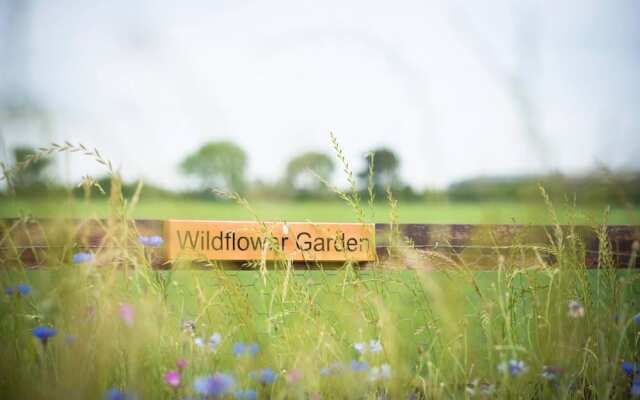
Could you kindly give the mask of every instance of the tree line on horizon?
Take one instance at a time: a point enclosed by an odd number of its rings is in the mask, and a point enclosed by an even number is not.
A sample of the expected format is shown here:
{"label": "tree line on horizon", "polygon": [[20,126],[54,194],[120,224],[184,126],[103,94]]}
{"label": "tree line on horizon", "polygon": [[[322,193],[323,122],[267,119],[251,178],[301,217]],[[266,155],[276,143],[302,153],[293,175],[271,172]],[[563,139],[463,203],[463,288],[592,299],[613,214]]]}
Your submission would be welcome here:
{"label": "tree line on horizon", "polygon": [[[552,196],[575,197],[579,203],[640,203],[640,172],[623,172],[613,173],[603,170],[579,176],[566,176],[557,173],[544,175],[490,177],[471,178],[454,183],[442,190],[427,189],[419,190],[402,181],[399,174],[401,163],[399,155],[388,147],[373,148],[363,156],[363,167],[354,176],[357,187],[363,197],[367,197],[369,187],[372,183],[375,200],[386,200],[388,188],[392,191],[395,198],[407,201],[458,201],[517,200],[534,201],[540,199],[539,185],[543,185]],[[246,176],[248,158],[246,152],[239,146],[231,141],[226,140],[206,143],[183,159],[177,168],[186,177],[195,178],[202,189],[175,191],[145,183],[145,197],[174,197],[213,198],[211,188],[217,188],[232,191],[255,198],[280,199],[334,199],[334,195],[329,187],[337,167],[335,158],[325,153],[316,151],[307,151],[292,157],[286,165],[281,178],[274,182],[255,181],[249,182]],[[53,161],[49,158],[41,158],[13,176],[13,185],[16,193],[22,196],[43,194],[68,193],[69,189],[44,174]],[[17,163],[35,152],[31,147],[18,147],[13,150],[14,159]],[[99,186],[109,193],[110,178],[105,176],[96,180]],[[136,182],[125,182],[123,188],[124,195],[133,194]],[[84,192],[79,188],[72,188],[73,193],[79,196]]]}

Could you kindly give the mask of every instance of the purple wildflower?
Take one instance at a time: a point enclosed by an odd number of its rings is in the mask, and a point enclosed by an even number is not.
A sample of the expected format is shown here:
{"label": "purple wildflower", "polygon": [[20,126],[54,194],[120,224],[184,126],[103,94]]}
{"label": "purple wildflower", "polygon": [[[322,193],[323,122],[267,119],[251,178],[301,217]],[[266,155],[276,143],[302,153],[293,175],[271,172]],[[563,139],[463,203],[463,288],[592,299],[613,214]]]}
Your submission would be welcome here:
{"label": "purple wildflower", "polygon": [[256,343],[246,344],[242,342],[236,342],[233,346],[232,351],[235,356],[238,357],[245,355],[250,355],[255,357],[259,351],[259,345]]}
{"label": "purple wildflower", "polygon": [[633,319],[634,323],[639,326],[640,326],[640,313],[639,313],[637,314],[633,317]]}
{"label": "purple wildflower", "polygon": [[204,377],[195,378],[193,386],[195,392],[202,395],[216,397],[221,397],[230,392],[234,384],[234,380],[231,375],[222,373],[218,373]]}
{"label": "purple wildflower", "polygon": [[125,324],[129,327],[132,327],[134,323],[135,315],[135,311],[133,307],[129,304],[124,303],[120,305],[119,309],[119,313],[120,317]]}
{"label": "purple wildflower", "polygon": [[220,333],[218,332],[214,332],[210,337],[208,342],[209,348],[211,351],[215,351],[220,343],[221,343],[222,338]]}
{"label": "purple wildflower", "polygon": [[14,288],[12,287],[8,287],[4,289],[6,290],[5,291],[6,295],[11,296],[12,296],[14,292]]}
{"label": "purple wildflower", "polygon": [[181,377],[179,372],[174,370],[169,370],[171,371],[167,371],[164,375],[164,380],[166,384],[174,388],[176,388],[180,386]]}
{"label": "purple wildflower", "polygon": [[503,362],[498,365],[498,371],[504,374],[508,372],[510,376],[518,376],[525,373],[528,369],[524,362],[520,360],[512,359],[507,362]]}
{"label": "purple wildflower", "polygon": [[75,264],[82,264],[89,263],[93,262],[94,258],[93,254],[89,252],[78,252],[73,255],[72,259],[72,263]]}
{"label": "purple wildflower", "polygon": [[277,376],[277,374],[270,368],[265,368],[261,370],[260,370],[258,375],[259,381],[263,384],[271,384],[276,380]]}
{"label": "purple wildflower", "polygon": [[20,295],[24,296],[28,295],[31,291],[31,286],[27,284],[23,283],[16,286],[17,290]]}
{"label": "purple wildflower", "polygon": [[156,235],[150,236],[146,236],[142,235],[138,237],[140,242],[143,246],[152,247],[160,247],[164,242],[163,238],[160,236]]}
{"label": "purple wildflower", "polygon": [[105,392],[105,400],[127,400],[128,396],[123,392],[116,388],[112,388]]}
{"label": "purple wildflower", "polygon": [[354,359],[353,361],[352,359],[350,366],[352,371],[355,372],[360,372],[367,371],[369,367],[367,362],[365,361],[359,361]]}
{"label": "purple wildflower", "polygon": [[43,345],[47,344],[49,338],[56,336],[57,332],[55,328],[43,325],[32,329],[32,335],[40,340]]}

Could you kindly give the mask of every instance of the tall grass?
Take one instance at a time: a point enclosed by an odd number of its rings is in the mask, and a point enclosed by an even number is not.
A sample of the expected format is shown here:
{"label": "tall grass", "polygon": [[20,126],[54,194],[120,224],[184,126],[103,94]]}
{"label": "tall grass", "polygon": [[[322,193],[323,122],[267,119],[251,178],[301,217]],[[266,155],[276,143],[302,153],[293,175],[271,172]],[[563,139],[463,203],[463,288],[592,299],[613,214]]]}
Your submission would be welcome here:
{"label": "tall grass", "polygon": [[[143,245],[129,217],[138,200],[141,186],[132,199],[125,199],[118,190],[119,177],[114,172],[110,202],[111,217],[107,221],[83,220],[73,224],[66,220],[41,229],[49,240],[66,238],[62,247],[33,251],[48,267],[31,270],[19,262],[20,250],[15,241],[26,221],[19,221],[3,230],[0,285],[14,294],[2,294],[0,305],[0,395],[2,399],[115,398],[163,399],[216,397],[199,393],[198,377],[224,373],[216,377],[234,383],[220,398],[251,398],[253,390],[258,398],[295,399],[521,398],[526,399],[569,398],[629,398],[633,381],[623,370],[640,362],[640,281],[636,270],[613,270],[611,250],[603,239],[598,270],[589,272],[584,265],[585,246],[571,228],[565,230],[558,222],[549,234],[551,245],[543,251],[553,254],[556,262],[551,266],[539,255],[533,263],[523,263],[522,250],[537,254],[542,250],[521,245],[496,251],[496,272],[477,272],[461,258],[415,249],[398,228],[397,220],[402,208],[388,190],[390,229],[387,237],[389,258],[364,267],[348,263],[338,270],[324,270],[322,264],[311,270],[295,270],[289,261],[247,263],[248,271],[229,271],[213,260],[201,266],[182,263],[154,268],[157,249]],[[348,162],[334,135],[330,139],[351,185],[349,192],[334,191],[353,208],[356,221],[368,220]],[[87,224],[100,224],[108,240],[99,248],[93,248],[84,234]],[[55,327],[57,334],[44,342],[31,334],[35,326]],[[166,383],[163,375],[172,369],[179,372],[180,384],[175,388]],[[436,257],[448,267],[437,271],[422,267],[427,259]],[[72,255],[89,250],[93,261],[73,264]],[[257,354],[247,350],[235,356],[240,343],[259,345]],[[224,194],[250,209],[249,201],[234,194]],[[604,239],[606,220],[592,228]],[[18,294],[18,284],[29,284],[30,293]],[[551,214],[555,215],[551,200],[542,192]],[[189,365],[179,370],[175,363],[183,358]],[[84,151],[93,156],[110,165],[98,152]],[[68,144],[66,151],[85,148]],[[268,367],[276,376],[271,382]],[[14,170],[4,168],[7,177]]]}

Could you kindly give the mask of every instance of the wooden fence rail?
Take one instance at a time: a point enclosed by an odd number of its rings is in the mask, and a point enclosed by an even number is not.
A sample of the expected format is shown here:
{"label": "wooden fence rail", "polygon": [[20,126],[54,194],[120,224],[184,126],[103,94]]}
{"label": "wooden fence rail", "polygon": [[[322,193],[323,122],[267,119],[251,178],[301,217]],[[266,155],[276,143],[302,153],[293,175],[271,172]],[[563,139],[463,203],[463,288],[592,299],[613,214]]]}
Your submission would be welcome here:
{"label": "wooden fence rail", "polygon": [[[375,224],[375,253],[380,262],[390,267],[427,268],[441,269],[465,266],[473,269],[486,270],[495,269],[499,263],[503,262],[524,267],[543,264],[552,265],[557,262],[559,250],[569,257],[581,257],[588,269],[607,264],[620,268],[640,268],[640,226],[622,225],[608,225],[597,235],[598,228],[582,226],[504,225],[438,224],[403,224],[397,225]],[[145,253],[138,241],[139,236],[160,236],[166,241],[166,220],[132,220],[122,224],[112,220],[73,220],[57,221],[49,219],[2,219],[0,223],[0,266],[20,264],[32,267],[47,265],[62,260],[70,260],[73,253],[82,250],[87,250],[97,254],[113,254],[126,248],[141,251],[152,258],[152,263],[158,267],[167,266],[168,260],[162,246]],[[317,268],[316,262],[296,262],[296,267]],[[243,268],[243,262],[232,262],[224,264],[232,268]],[[599,236],[607,238],[601,242]]]}

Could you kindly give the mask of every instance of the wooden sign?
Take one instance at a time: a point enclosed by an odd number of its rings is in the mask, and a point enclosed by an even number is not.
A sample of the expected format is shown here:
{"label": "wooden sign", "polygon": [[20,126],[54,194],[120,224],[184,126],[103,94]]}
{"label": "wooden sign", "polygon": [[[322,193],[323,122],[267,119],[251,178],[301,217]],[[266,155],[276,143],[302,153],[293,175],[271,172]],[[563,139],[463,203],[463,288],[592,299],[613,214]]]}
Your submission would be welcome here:
{"label": "wooden sign", "polygon": [[375,224],[298,223],[266,222],[268,223],[220,221],[168,220],[164,222],[164,237],[166,241],[167,259],[172,260],[179,258],[199,258],[217,260],[233,260],[286,259],[294,261],[374,261],[376,253]]}

